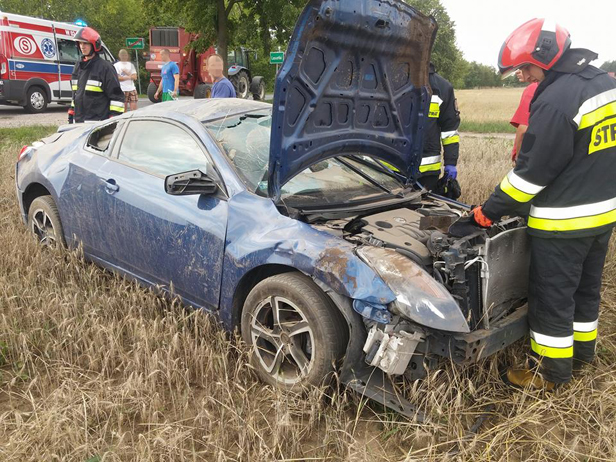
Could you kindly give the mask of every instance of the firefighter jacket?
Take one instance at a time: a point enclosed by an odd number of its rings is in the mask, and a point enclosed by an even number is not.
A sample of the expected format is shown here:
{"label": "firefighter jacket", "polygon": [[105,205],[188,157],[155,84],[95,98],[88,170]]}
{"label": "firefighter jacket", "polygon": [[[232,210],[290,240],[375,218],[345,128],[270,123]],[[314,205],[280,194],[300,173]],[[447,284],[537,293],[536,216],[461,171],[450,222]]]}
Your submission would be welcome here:
{"label": "firefighter jacket", "polygon": [[429,116],[426,122],[422,161],[419,169],[421,175],[439,175],[441,171],[441,142],[443,146],[445,165],[456,165],[459,155],[459,136],[458,131],[460,119],[452,84],[436,73],[433,64],[430,65],[429,81],[432,93]]}
{"label": "firefighter jacket", "polygon": [[528,222],[529,234],[540,237],[559,237],[566,238],[598,235],[610,229],[616,222],[616,81],[605,72],[587,64],[595,54],[585,56],[570,49],[571,65],[563,67],[576,68],[574,72],[549,71],[539,87],[531,105],[529,127],[524,137],[516,167],[505,177],[483,207],[484,214],[493,221],[504,215],[523,214],[530,203]]}
{"label": "firefighter jacket", "polygon": [[121,88],[116,71],[112,64],[97,56],[87,61],[81,61],[75,65],[71,78],[71,84],[73,97],[69,117],[73,113],[75,122],[98,121],[107,119],[112,116],[118,115],[124,112],[124,105],[125,95]]}

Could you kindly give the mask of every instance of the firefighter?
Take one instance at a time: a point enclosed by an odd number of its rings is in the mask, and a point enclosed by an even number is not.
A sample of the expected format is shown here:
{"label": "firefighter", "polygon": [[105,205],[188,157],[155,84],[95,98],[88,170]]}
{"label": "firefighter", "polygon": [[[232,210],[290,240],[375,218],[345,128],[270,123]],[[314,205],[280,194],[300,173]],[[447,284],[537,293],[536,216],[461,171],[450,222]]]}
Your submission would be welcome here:
{"label": "firefighter", "polygon": [[89,27],[84,27],[77,32],[74,39],[79,42],[80,51],[82,56],[80,62],[76,63],[71,78],[71,83],[73,96],[71,106],[68,113],[69,123],[104,120],[124,112],[124,94],[121,88],[115,69],[111,63],[99,57],[98,52],[102,51],[102,42],[99,34],[93,29]]}
{"label": "firefighter", "polygon": [[459,155],[459,137],[458,130],[460,122],[459,112],[452,84],[437,73],[433,64],[430,63],[429,82],[432,90],[432,94],[428,119],[425,127],[426,131],[423,154],[420,169],[419,182],[427,189],[431,191],[435,190],[442,169],[441,150],[441,144],[443,145],[444,155],[444,179],[456,180],[457,176],[457,163]]}
{"label": "firefighter", "polygon": [[570,48],[570,36],[566,29],[547,20],[534,19],[517,28],[503,44],[499,58],[500,73],[506,76],[520,68],[528,80],[540,82],[532,102],[528,130],[524,136],[516,166],[501,182],[485,204],[450,228],[455,235],[465,235],[482,227],[488,227],[503,216],[520,214],[530,205],[528,220],[531,256],[528,302],[531,351],[535,360],[522,367],[507,370],[507,379],[512,385],[550,390],[571,379],[573,368],[593,361],[596,343],[602,273],[611,234],[616,221],[616,83],[606,72],[588,64],[598,56],[589,50]]}

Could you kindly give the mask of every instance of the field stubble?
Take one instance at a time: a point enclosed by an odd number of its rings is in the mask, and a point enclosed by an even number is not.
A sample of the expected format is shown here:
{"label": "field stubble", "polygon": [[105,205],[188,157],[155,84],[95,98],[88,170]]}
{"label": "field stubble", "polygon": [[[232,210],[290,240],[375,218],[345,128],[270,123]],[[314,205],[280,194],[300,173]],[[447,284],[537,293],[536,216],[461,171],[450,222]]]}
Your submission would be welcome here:
{"label": "field stubble", "polygon": [[[406,395],[429,415],[428,423],[420,425],[361,401],[352,394],[330,389],[314,389],[304,398],[284,395],[256,381],[241,343],[221,332],[206,314],[185,309],[133,284],[83,261],[78,252],[68,253],[43,251],[28,237],[19,217],[14,195],[13,166],[20,143],[35,136],[31,133],[4,134],[0,140],[0,315],[0,461],[68,460],[91,461],[142,460],[167,461],[210,460],[377,460],[440,461],[444,460],[563,461],[607,461],[616,460],[616,369],[615,262],[610,258],[606,269],[597,363],[580,374],[571,385],[553,395],[510,390],[499,381],[498,364],[523,360],[527,346],[521,343],[483,363],[463,369],[449,365],[431,373],[426,381],[409,384]],[[462,140],[460,177],[468,203],[481,203],[509,168],[510,141],[486,138]],[[495,406],[490,418],[476,435],[467,430],[488,405]]]}

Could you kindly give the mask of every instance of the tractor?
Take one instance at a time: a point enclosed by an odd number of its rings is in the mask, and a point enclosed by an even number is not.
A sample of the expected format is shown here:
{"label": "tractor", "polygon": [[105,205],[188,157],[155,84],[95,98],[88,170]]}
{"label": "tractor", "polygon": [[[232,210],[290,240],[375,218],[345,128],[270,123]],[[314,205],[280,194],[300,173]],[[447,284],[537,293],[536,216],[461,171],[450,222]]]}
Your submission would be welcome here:
{"label": "tractor", "polygon": [[[156,27],[149,30],[150,50],[149,59],[146,63],[146,69],[150,74],[150,82],[147,90],[148,98],[155,103],[160,101],[154,97],[160,81],[161,75],[160,71],[164,63],[160,60],[160,54],[163,49],[169,49],[171,60],[177,62],[180,72],[180,78],[179,91],[180,95],[192,96],[197,99],[210,97],[213,81],[207,70],[207,58],[217,52],[213,46],[200,53],[189,47],[190,43],[197,39],[197,35],[186,32],[183,28],[173,27]],[[265,85],[264,78],[260,76],[252,76],[249,68],[250,58],[255,54],[243,48],[239,50],[232,50],[228,55],[228,77],[236,89],[237,97],[246,99],[251,96],[256,100],[265,100]]]}

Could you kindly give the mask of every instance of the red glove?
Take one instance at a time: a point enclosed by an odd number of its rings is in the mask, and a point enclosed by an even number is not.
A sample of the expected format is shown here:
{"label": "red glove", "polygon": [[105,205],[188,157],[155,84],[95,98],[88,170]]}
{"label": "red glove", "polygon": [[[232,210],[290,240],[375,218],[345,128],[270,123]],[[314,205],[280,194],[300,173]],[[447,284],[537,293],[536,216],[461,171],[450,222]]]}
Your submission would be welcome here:
{"label": "red glove", "polygon": [[489,218],[485,216],[482,210],[482,206],[479,206],[472,210],[473,217],[475,221],[480,227],[487,228],[491,227],[493,225],[493,221],[489,219]]}

